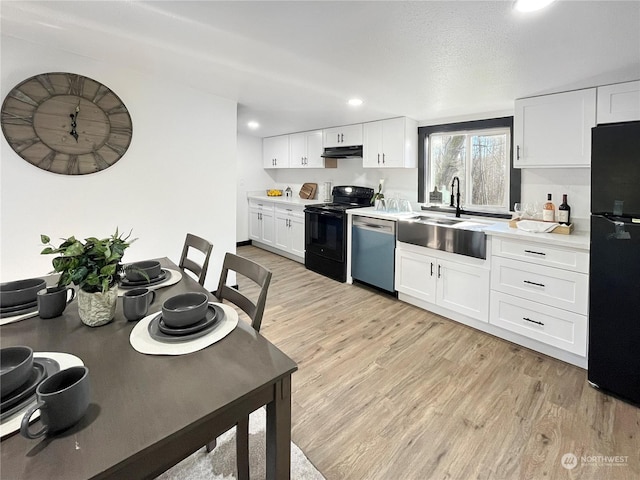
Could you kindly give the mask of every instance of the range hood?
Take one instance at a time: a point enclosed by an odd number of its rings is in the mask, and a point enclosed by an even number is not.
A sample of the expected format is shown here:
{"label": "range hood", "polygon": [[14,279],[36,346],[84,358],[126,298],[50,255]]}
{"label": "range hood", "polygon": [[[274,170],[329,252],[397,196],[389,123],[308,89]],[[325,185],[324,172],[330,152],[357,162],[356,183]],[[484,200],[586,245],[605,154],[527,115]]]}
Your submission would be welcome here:
{"label": "range hood", "polygon": [[345,146],[325,148],[323,153],[320,157],[327,158],[362,158],[362,152],[363,148],[361,144],[356,146]]}

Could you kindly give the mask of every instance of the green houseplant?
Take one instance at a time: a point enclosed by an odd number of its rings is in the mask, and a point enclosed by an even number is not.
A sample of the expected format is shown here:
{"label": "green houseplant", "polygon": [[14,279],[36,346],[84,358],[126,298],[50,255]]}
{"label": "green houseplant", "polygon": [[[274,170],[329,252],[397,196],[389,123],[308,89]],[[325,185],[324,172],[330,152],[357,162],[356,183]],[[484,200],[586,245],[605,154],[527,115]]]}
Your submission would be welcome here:
{"label": "green houseplant", "polygon": [[72,283],[78,287],[78,307],[81,320],[89,326],[97,326],[106,324],[114,318],[117,298],[117,287],[123,268],[121,261],[125,251],[135,239],[129,240],[130,234],[125,237],[116,229],[115,233],[109,237],[101,239],[90,237],[85,239],[84,243],[73,236],[67,238],[57,247],[51,244],[50,237],[41,234],[41,242],[46,246],[40,254],[59,254],[52,261],[54,272],[61,273],[57,286],[66,286]]}

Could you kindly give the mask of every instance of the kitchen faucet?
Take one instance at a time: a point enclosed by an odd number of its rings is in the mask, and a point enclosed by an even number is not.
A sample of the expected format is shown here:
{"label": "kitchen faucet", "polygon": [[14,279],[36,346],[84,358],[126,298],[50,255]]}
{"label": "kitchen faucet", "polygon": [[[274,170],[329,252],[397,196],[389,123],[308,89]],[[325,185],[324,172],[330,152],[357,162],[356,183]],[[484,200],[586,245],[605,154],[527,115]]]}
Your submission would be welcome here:
{"label": "kitchen faucet", "polygon": [[[460,181],[458,176],[454,176],[452,181],[451,188],[450,207],[456,207],[456,211],[455,216],[459,218],[461,213],[460,204]],[[457,180],[456,204],[454,206],[454,195],[453,191]]]}

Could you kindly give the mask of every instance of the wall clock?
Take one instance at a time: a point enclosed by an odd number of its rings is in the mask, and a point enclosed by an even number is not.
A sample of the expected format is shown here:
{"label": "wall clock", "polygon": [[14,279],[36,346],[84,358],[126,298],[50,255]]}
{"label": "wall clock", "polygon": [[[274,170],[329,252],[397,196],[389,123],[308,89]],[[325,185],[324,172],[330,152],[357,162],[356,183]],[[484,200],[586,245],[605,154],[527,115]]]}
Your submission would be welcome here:
{"label": "wall clock", "polygon": [[11,90],[3,102],[1,112],[1,124],[3,133],[9,144],[20,157],[39,168],[55,173],[69,175],[82,175],[101,171],[115,164],[127,152],[132,136],[132,123],[128,110],[118,96],[101,83],[84,76],[70,73],[44,73],[26,79]]}

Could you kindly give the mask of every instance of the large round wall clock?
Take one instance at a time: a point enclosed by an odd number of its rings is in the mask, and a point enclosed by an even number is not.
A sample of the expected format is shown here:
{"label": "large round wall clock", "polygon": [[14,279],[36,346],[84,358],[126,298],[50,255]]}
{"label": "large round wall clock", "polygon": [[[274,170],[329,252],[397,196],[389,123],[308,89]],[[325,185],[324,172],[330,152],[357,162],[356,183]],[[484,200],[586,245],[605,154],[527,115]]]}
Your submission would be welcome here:
{"label": "large round wall clock", "polygon": [[27,79],[12,89],[3,102],[1,112],[1,122],[3,133],[9,144],[20,157],[39,168],[55,173],[69,175],[82,175],[101,171],[116,163],[127,152],[132,136],[132,123],[128,110],[118,96],[105,86],[90,78],[70,73],[44,73]]}

